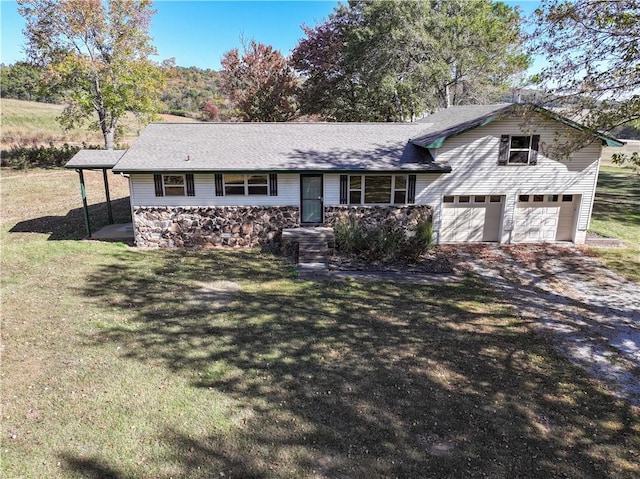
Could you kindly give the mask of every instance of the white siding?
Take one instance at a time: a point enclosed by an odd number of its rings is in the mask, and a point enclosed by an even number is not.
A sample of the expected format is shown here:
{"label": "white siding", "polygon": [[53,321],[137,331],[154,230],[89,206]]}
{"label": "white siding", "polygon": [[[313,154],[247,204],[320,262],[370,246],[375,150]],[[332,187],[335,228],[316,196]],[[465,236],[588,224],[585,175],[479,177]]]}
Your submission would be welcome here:
{"label": "white siding", "polygon": [[200,173],[194,172],[195,196],[170,196],[156,197],[154,183],[153,174],[130,174],[131,206],[298,206],[300,194],[299,175],[295,174],[278,174],[278,196],[261,195],[241,196],[236,195],[230,196],[215,196],[215,189],[214,173]]}
{"label": "white siding", "polygon": [[[415,204],[430,204],[438,200],[437,191],[433,191],[428,187],[439,177],[443,174],[416,174],[416,195]],[[340,174],[326,174],[324,183],[325,195],[325,205],[330,206],[336,206],[340,204]],[[410,171],[405,174],[412,174]]]}
{"label": "white siding", "polygon": [[416,204],[424,205],[429,204],[433,205],[438,204],[441,200],[441,194],[437,187],[431,186],[436,184],[447,176],[447,174],[418,174],[416,180]]}
{"label": "white siding", "polygon": [[[437,153],[437,162],[448,162],[452,168],[452,173],[443,175],[431,183],[427,190],[419,193],[421,197],[428,198],[427,202],[436,206],[436,229],[440,227],[440,200],[443,195],[506,195],[506,200],[503,227],[503,241],[509,241],[509,233],[512,229],[516,196],[520,194],[581,194],[581,201],[577,230],[585,230],[588,226],[598,169],[598,161],[602,146],[597,142],[572,154],[569,160],[556,161],[545,156],[545,152],[554,142],[566,127],[555,121],[525,126],[533,131],[522,132],[522,119],[504,119],[483,127],[479,127],[447,140]],[[507,134],[539,134],[541,138],[537,165],[511,165],[501,166],[497,165],[500,137]]]}
{"label": "white siding", "polygon": [[325,174],[324,177],[324,206],[335,206],[340,204],[340,174]]}

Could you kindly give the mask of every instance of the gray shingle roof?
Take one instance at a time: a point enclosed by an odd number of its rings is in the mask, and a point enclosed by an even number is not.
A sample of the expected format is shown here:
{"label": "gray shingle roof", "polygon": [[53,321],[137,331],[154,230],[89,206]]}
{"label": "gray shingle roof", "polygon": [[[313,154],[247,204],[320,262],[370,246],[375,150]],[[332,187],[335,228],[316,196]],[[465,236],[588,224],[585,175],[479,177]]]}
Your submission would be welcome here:
{"label": "gray shingle roof", "polygon": [[[448,138],[473,128],[487,124],[523,105],[502,104],[456,106],[440,111],[414,123],[179,123],[175,124],[159,123],[149,125],[119,161],[116,157],[120,152],[81,151],[65,166],[72,167],[113,167],[114,172],[179,171],[377,171],[420,171],[447,172],[452,170],[448,165],[435,162],[427,148],[438,148]],[[538,107],[526,105],[536,111],[546,113],[556,120],[580,130],[579,125]],[[614,144],[616,139],[597,134],[602,140]]]}
{"label": "gray shingle roof", "polygon": [[403,170],[414,171],[451,171],[448,166],[435,163],[426,149],[410,144],[409,140],[425,130],[425,125],[418,123],[194,123],[170,124],[159,123],[148,126],[114,168],[114,172],[159,171],[385,171]]}
{"label": "gray shingle roof", "polygon": [[109,169],[114,167],[120,158],[122,157],[126,150],[81,150],[65,164],[65,168],[82,168],[86,169],[97,168],[105,168]]}
{"label": "gray shingle roof", "polygon": [[501,114],[505,114],[514,108],[514,104],[505,103],[484,105],[471,105],[457,106],[442,110],[426,117],[419,122],[427,125],[418,137],[412,139],[412,143],[424,147],[436,147],[440,146],[438,140],[443,141],[447,138],[476,127],[481,126],[487,122],[498,118]]}

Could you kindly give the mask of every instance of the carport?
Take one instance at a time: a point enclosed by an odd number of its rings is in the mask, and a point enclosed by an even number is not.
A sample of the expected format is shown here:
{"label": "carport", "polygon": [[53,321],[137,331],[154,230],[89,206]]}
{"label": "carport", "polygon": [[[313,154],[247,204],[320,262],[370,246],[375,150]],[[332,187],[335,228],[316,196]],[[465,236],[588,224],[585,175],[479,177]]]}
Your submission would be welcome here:
{"label": "carport", "polygon": [[102,170],[109,225],[114,224],[107,173],[107,171],[112,169],[125,152],[127,150],[80,150],[65,166],[65,168],[74,169],[78,172],[79,176],[85,223],[88,237],[91,238],[92,234],[84,175],[84,170],[90,170],[95,171]]}

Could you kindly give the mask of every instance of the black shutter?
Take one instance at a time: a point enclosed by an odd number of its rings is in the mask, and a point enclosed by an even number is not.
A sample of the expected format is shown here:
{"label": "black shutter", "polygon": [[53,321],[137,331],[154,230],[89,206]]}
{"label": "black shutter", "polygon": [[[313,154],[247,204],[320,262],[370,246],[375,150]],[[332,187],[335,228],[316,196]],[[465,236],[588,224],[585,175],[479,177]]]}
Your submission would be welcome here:
{"label": "black shutter", "polygon": [[195,196],[194,174],[192,173],[188,173],[185,175],[186,183],[186,192],[187,196]]}
{"label": "black shutter", "polygon": [[215,195],[218,196],[224,196],[223,175],[219,173],[215,173]]}
{"label": "black shutter", "polygon": [[162,174],[154,174],[155,196],[160,197],[164,196],[163,187],[163,183]]}
{"label": "black shutter", "polygon": [[532,137],[531,146],[531,150],[529,162],[530,165],[537,165],[537,159],[539,147],[540,137],[540,135],[533,135]]}
{"label": "black shutter", "polygon": [[348,204],[348,175],[340,175],[340,204]]}
{"label": "black shutter", "polygon": [[510,135],[502,135],[500,142],[499,154],[498,165],[507,165],[508,161],[510,142]]}
{"label": "black shutter", "polygon": [[416,185],[416,175],[414,174],[412,175],[408,175],[407,203],[415,203]]}
{"label": "black shutter", "polygon": [[269,186],[270,196],[278,196],[277,174],[269,174]]}

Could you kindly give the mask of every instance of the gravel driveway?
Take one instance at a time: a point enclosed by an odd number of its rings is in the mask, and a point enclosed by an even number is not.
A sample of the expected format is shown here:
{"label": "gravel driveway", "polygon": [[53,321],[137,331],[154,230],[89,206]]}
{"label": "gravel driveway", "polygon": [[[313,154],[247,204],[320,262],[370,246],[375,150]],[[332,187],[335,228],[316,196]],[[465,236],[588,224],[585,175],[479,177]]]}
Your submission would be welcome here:
{"label": "gravel driveway", "polygon": [[626,398],[633,404],[640,406],[640,284],[628,281],[608,270],[594,258],[571,246],[538,245],[499,246],[495,245],[451,246],[451,254],[459,268],[471,269],[508,296],[523,318],[529,320],[540,333],[548,337],[561,353],[596,377],[601,379],[616,395]]}

